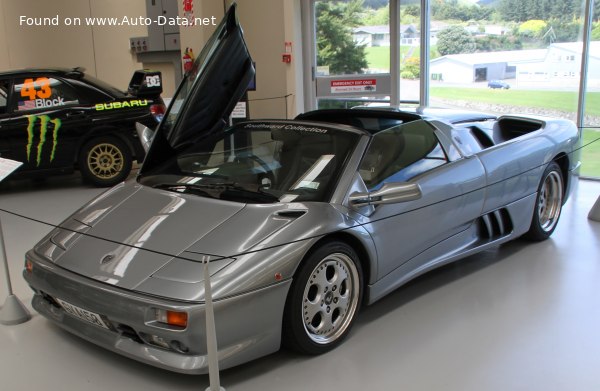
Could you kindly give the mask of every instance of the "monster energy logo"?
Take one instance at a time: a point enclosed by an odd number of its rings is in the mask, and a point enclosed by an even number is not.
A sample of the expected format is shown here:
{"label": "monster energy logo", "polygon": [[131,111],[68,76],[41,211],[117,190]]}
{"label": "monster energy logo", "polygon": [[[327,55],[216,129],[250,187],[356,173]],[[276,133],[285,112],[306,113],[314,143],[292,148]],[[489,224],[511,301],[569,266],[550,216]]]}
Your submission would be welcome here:
{"label": "monster energy logo", "polygon": [[39,140],[36,151],[36,165],[40,166],[43,147],[46,143],[49,129],[49,124],[53,124],[52,135],[52,148],[50,158],[50,162],[52,162],[55,156],[56,148],[58,144],[58,132],[61,126],[61,120],[58,118],[52,119],[47,115],[36,116],[35,114],[28,116],[29,123],[27,129],[28,138],[26,147],[27,161],[31,161],[31,155],[34,137],[34,130],[39,118],[40,124],[40,133]]}

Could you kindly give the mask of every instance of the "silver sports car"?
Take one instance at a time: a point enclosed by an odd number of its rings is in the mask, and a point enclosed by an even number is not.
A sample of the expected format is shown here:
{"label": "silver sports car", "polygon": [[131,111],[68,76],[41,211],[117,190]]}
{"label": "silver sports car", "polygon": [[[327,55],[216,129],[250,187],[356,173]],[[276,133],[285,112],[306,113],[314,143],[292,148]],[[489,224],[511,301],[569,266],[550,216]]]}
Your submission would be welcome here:
{"label": "silver sports car", "polygon": [[553,233],[569,193],[572,172],[578,164],[572,153],[578,139],[578,130],[570,121],[537,117],[494,116],[439,110],[332,110],[308,112],[293,120],[250,121],[227,128],[226,118],[252,79],[254,69],[232,7],[179,88],[167,114],[156,133],[138,179],[114,187],[69,217],[26,254],[24,276],[34,291],[33,306],[39,313],[71,332],[115,352],[152,365],[184,373],[206,373],[207,365],[205,326],[204,262],[208,263],[213,294],[221,368],[231,367],[278,350],[284,344],[303,353],[319,354],[335,347],[346,337],[361,307],[372,303],[424,272],[524,235],[533,240],[544,240]]}

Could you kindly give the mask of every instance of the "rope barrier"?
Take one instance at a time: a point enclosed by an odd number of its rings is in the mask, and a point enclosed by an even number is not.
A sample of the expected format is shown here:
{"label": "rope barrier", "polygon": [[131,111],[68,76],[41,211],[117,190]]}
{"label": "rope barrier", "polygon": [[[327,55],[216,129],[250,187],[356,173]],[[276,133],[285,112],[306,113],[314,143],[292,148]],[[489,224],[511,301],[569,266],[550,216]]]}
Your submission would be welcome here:
{"label": "rope barrier", "polygon": [[[269,246],[260,249],[241,252],[219,257],[214,257],[211,262],[253,254],[258,252],[271,250],[293,244],[316,239],[383,221],[426,208],[480,191],[513,179],[546,166],[551,161],[547,161],[542,164],[529,169],[522,172],[461,194],[453,197],[449,197],[442,200],[398,213],[375,219],[362,223],[358,222],[351,226],[324,233],[314,235],[303,238]],[[173,254],[155,249],[144,248],[135,245],[124,243],[114,240],[56,225],[51,223],[3,208],[0,208],[0,211],[16,217],[51,227],[56,228],[114,244],[148,252],[160,255],[194,262],[198,262],[197,260],[176,254]],[[572,154],[577,152],[600,140],[600,137],[571,152]]]}

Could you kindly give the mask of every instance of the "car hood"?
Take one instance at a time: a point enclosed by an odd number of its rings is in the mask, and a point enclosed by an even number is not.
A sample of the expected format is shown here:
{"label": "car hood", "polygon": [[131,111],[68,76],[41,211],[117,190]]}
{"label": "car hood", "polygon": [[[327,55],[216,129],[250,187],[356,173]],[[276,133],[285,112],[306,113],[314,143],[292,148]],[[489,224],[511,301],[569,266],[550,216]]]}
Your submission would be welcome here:
{"label": "car hood", "polygon": [[[312,209],[303,204],[243,204],[152,188],[133,183],[117,186],[79,210],[54,230],[34,248],[35,253],[63,268],[82,276],[125,289],[174,299],[194,301],[202,300],[204,291],[204,270],[201,263],[207,261],[211,276],[222,270],[244,254],[262,246],[289,242],[328,229],[320,220],[327,215],[326,221],[340,225],[341,214],[327,204]],[[296,225],[292,224],[306,215],[306,224]],[[305,229],[303,234],[295,228]]]}
{"label": "car hood", "polygon": [[185,254],[185,250],[243,209],[245,204],[226,202],[214,199],[202,198],[135,185],[124,185],[107,193],[78,211],[57,228],[35,248],[36,252],[63,268],[84,276],[116,286],[133,290],[150,276],[158,273],[177,256],[200,262],[206,259],[219,259],[220,255],[194,252]]}

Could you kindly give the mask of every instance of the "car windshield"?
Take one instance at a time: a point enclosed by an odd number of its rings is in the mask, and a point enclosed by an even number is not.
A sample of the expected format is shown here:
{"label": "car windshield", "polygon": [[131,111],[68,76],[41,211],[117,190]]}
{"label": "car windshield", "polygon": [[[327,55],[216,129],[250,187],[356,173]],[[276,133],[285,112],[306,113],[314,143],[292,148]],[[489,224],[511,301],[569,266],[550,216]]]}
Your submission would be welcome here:
{"label": "car windshield", "polygon": [[140,183],[156,188],[237,202],[256,203],[319,201],[327,200],[360,136],[354,133],[318,126],[286,122],[240,124],[222,133],[211,136],[183,150],[139,178]]}

